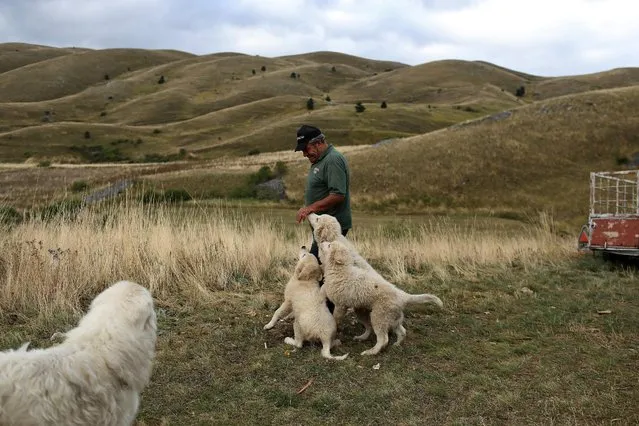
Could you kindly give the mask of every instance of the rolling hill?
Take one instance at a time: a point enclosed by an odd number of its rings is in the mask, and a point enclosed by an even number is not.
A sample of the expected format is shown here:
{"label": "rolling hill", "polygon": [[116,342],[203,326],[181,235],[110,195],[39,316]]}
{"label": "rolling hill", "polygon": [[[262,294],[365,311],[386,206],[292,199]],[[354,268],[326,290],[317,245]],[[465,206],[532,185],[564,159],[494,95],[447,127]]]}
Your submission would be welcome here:
{"label": "rolling hill", "polygon": [[[166,50],[54,48],[15,43],[0,44],[0,162],[34,164],[45,161],[58,163],[174,161],[173,170],[190,170],[189,179],[210,179],[214,187],[216,173],[229,172],[226,164],[248,162],[251,166],[237,169],[229,181],[283,157],[292,170],[285,179],[291,197],[299,199],[306,163],[300,156],[290,157],[292,134],[301,123],[314,123],[323,129],[330,141],[348,151],[352,163],[355,200],[373,208],[414,209],[478,209],[489,212],[528,211],[558,207],[567,218],[583,212],[587,170],[619,168],[631,164],[639,150],[638,125],[632,111],[637,111],[639,68],[621,68],[587,75],[556,77],[535,76],[482,61],[442,60],[412,66],[331,52],[319,52],[271,58],[228,52],[199,55]],[[562,196],[565,192],[578,193],[582,199],[572,200]],[[361,101],[366,110],[358,114],[354,103]],[[155,181],[170,183],[172,178],[158,175]],[[515,96],[516,88],[525,87],[525,96]],[[313,99],[313,109],[306,108],[309,97]],[[90,179],[101,182],[94,172]]]}

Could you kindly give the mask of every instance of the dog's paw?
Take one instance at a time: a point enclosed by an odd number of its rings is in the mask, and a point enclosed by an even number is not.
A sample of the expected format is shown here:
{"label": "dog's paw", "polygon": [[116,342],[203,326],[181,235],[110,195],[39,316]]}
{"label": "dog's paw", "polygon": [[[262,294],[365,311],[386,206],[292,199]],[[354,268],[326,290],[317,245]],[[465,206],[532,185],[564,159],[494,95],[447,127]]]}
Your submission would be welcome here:
{"label": "dog's paw", "polygon": [[265,330],[269,330],[274,327],[274,323],[270,323],[270,322],[263,326],[264,331]]}
{"label": "dog's paw", "polygon": [[378,354],[379,351],[374,348],[373,348],[366,350],[362,352],[361,351],[361,355],[366,356],[374,355]]}
{"label": "dog's paw", "polygon": [[284,340],[284,343],[293,346],[297,346],[297,345],[294,339],[290,337],[286,337]]}

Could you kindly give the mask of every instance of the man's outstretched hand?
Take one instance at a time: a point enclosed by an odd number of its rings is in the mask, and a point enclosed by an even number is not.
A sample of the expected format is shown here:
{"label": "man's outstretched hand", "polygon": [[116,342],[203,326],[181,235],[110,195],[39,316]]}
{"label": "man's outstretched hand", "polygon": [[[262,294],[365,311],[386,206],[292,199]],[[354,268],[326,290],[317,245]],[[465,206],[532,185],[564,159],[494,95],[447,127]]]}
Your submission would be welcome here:
{"label": "man's outstretched hand", "polygon": [[313,209],[309,207],[303,207],[298,210],[296,217],[296,220],[298,224],[302,222],[306,219],[309,214],[313,213]]}

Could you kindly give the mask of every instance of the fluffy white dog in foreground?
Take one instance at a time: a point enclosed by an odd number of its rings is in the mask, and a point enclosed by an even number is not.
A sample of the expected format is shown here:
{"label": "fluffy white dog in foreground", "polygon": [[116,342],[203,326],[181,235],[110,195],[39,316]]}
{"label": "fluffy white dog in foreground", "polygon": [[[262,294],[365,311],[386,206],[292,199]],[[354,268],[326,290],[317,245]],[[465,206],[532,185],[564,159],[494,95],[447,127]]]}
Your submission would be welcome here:
{"label": "fluffy white dog in foreground", "polygon": [[64,334],[64,343],[49,348],[26,351],[27,344],[15,351],[0,352],[0,425],[93,425],[131,425],[136,417],[142,390],[149,383],[155,351],[156,337],[156,316],[152,297],[148,290],[137,284],[126,281],[120,281],[107,288],[92,301],[89,311],[80,321],[77,327]]}
{"label": "fluffy white dog in foreground", "polygon": [[285,343],[299,348],[303,347],[303,342],[309,340],[320,340],[322,344],[322,356],[329,359],[342,360],[346,358],[348,354],[337,356],[333,356],[330,351],[331,347],[339,345],[339,341],[335,339],[336,333],[336,325],[335,320],[328,309],[325,298],[320,292],[319,281],[322,277],[322,270],[315,256],[309,253],[306,247],[302,247],[299,253],[299,259],[292,277],[286,285],[284,294],[285,300],[276,311],[269,323],[265,325],[264,329],[271,329],[279,319],[291,313],[294,313],[294,338],[286,337]]}
{"label": "fluffy white dog in foreground", "polygon": [[[392,329],[398,338],[395,345],[399,345],[405,338],[406,331],[402,324],[404,319],[403,308],[410,303],[432,303],[442,308],[443,304],[439,297],[429,294],[413,295],[405,292],[384,279],[378,274],[355,265],[352,254],[348,247],[339,241],[322,243],[321,251],[327,256],[323,259],[325,284],[321,287],[323,293],[337,305],[353,307],[357,312],[362,309],[370,312],[370,324],[365,324],[366,329],[365,333],[355,339],[362,340],[369,338],[371,327],[375,334],[378,341],[374,347],[362,352],[362,355],[375,355],[388,344],[388,334]],[[359,321],[366,321],[367,317],[358,315]]]}

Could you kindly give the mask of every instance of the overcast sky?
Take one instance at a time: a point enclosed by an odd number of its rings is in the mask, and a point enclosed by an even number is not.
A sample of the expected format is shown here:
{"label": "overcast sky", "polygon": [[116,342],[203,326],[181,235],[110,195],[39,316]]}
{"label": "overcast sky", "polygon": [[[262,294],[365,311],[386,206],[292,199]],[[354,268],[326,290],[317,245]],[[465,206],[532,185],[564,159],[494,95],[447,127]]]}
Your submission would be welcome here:
{"label": "overcast sky", "polygon": [[322,50],[337,51],[370,58],[397,61],[413,65],[443,59],[484,60],[516,70],[543,76],[571,75],[602,71],[618,67],[639,67],[639,2],[634,0],[353,0],[165,0],[0,0],[0,42],[23,42],[57,46],[71,46],[95,48],[130,47],[158,49],[176,49],[199,54],[232,51],[269,57]]}

